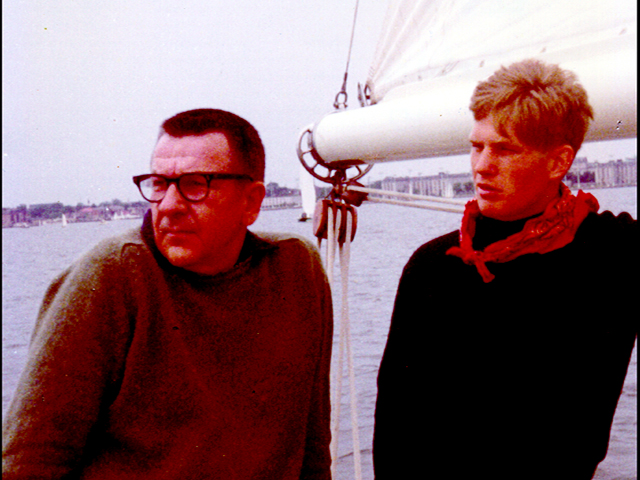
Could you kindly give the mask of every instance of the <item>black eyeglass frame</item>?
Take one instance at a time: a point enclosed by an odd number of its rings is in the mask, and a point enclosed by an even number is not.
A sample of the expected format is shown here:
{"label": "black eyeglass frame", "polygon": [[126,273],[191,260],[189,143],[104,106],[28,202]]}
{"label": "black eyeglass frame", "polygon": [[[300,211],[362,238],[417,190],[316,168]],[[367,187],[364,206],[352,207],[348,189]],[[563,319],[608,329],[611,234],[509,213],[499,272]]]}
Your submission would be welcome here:
{"label": "black eyeglass frame", "polygon": [[[167,192],[171,184],[175,184],[178,191],[185,200],[192,203],[197,203],[203,201],[208,197],[210,190],[210,185],[213,180],[247,180],[253,182],[254,178],[247,174],[225,173],[189,172],[175,178],[171,178],[158,174],[146,174],[134,176],[133,181],[139,189],[140,193],[145,200],[152,203],[159,203],[164,199],[166,192],[159,200],[149,200],[144,194],[141,185],[142,182],[153,177],[158,177],[163,179],[167,184]],[[180,181],[184,176],[199,175],[205,178],[207,182],[207,190],[205,194],[201,199],[193,200],[184,195],[184,194],[180,188]]]}

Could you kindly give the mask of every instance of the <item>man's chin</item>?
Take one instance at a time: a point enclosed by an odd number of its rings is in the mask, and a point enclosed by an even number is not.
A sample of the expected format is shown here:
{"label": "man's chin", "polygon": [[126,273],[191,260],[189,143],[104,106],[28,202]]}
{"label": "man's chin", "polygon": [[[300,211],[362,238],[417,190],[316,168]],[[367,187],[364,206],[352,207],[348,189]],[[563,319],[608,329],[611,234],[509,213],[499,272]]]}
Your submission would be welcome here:
{"label": "man's chin", "polygon": [[194,255],[191,249],[186,248],[181,246],[175,246],[164,246],[161,248],[161,252],[163,255],[173,266],[183,268],[187,268],[193,263],[194,259]]}
{"label": "man's chin", "polygon": [[489,202],[481,200],[478,201],[478,206],[482,215],[485,217],[490,218],[497,220],[508,221],[509,219],[509,211],[503,207],[493,202]]}
{"label": "man's chin", "polygon": [[476,197],[478,203],[478,207],[483,216],[491,216],[492,213],[496,213],[496,211],[500,208],[496,208],[495,204],[492,202],[487,201],[481,198]]}

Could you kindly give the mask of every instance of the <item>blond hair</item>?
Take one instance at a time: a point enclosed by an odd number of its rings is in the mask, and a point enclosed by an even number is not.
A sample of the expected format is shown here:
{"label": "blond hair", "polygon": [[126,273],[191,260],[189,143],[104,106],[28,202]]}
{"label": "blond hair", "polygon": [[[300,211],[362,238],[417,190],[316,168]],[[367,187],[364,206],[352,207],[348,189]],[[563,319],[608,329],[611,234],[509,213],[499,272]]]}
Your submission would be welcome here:
{"label": "blond hair", "polygon": [[556,147],[569,144],[576,154],[584,140],[590,121],[593,117],[593,108],[589,105],[587,93],[573,72],[561,69],[558,65],[548,64],[531,58],[499,69],[490,77],[477,85],[472,96],[470,108],[477,122],[491,115],[500,134],[507,136],[507,126],[512,127],[515,135],[524,144],[542,151],[548,151]]}

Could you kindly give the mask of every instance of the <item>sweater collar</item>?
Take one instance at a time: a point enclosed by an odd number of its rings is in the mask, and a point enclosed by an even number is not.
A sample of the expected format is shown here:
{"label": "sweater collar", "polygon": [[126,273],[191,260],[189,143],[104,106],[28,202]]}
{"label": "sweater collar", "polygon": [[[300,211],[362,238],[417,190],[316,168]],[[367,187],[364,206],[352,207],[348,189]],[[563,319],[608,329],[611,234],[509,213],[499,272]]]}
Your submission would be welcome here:
{"label": "sweater collar", "polygon": [[472,240],[474,250],[484,250],[488,245],[504,239],[523,230],[524,226],[526,222],[541,215],[537,214],[526,218],[513,221],[502,221],[486,217],[480,214],[476,221],[476,233]]}

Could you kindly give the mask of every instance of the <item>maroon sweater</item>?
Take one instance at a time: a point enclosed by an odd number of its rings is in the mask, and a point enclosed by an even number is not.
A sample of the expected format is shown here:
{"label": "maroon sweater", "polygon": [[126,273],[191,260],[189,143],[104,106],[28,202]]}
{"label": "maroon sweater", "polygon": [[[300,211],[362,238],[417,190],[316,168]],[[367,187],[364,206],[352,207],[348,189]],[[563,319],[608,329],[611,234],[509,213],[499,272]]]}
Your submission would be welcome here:
{"label": "maroon sweater", "polygon": [[3,476],[8,479],[28,478],[139,479],[330,479],[329,374],[332,334],[332,309],[329,287],[316,250],[297,237],[269,235],[259,237],[249,233],[239,262],[233,270],[209,278],[172,267],[155,249],[147,226],[146,234],[136,230],[102,243],[53,281],[44,300],[32,339],[28,362],[3,427]]}

